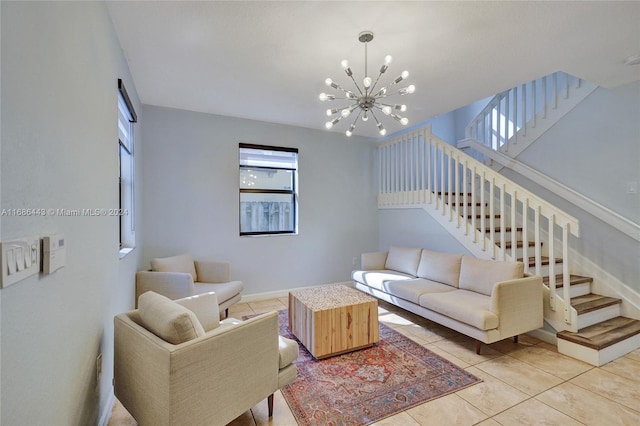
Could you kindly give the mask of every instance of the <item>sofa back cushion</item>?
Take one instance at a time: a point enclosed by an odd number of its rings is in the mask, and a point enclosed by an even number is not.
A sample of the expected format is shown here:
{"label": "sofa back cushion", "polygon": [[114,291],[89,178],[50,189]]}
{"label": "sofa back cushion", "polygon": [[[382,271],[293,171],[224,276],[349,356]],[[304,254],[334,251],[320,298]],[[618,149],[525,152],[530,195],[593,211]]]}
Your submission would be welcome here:
{"label": "sofa back cushion", "polygon": [[491,296],[494,285],[499,282],[524,277],[524,266],[522,262],[510,262],[478,259],[471,256],[463,255],[461,264],[459,284],[459,289],[464,289]]}
{"label": "sofa back cushion", "polygon": [[393,270],[411,275],[416,276],[422,250],[421,248],[411,248],[407,247],[391,246],[388,253],[385,265],[385,269]]}
{"label": "sofa back cushion", "polygon": [[151,260],[151,267],[152,271],[161,272],[178,272],[191,274],[194,282],[197,282],[197,276],[193,257],[190,253],[164,258],[156,258]]}
{"label": "sofa back cushion", "polygon": [[462,254],[441,253],[423,249],[417,273],[418,277],[452,286],[457,288],[459,284],[460,271],[462,258]]}
{"label": "sofa back cushion", "polygon": [[185,307],[155,292],[150,291],[144,293],[139,297],[138,304],[138,309],[142,325],[148,330],[167,342],[174,344],[178,344],[183,343],[205,334],[205,331],[194,313]]}

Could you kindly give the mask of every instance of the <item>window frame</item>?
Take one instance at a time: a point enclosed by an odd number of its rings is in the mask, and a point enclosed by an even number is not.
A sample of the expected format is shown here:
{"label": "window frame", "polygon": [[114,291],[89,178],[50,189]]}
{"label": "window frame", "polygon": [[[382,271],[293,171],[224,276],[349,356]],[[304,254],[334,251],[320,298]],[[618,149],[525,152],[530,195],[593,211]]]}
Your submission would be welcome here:
{"label": "window frame", "polygon": [[[240,158],[238,159],[239,169],[238,181],[239,181],[241,172],[244,169],[275,170],[283,170],[292,172],[292,181],[291,190],[275,189],[245,188],[239,187],[239,212],[238,217],[239,237],[254,236],[296,235],[298,235],[298,160],[299,150],[296,148],[282,147],[243,143],[239,143],[238,153]],[[266,194],[291,195],[292,199],[292,212],[293,222],[291,230],[269,231],[242,231],[241,209],[242,195],[243,194]],[[288,152],[296,154],[296,168],[284,167],[262,166],[251,166],[241,164],[240,152],[241,148],[272,151]]]}
{"label": "window frame", "polygon": [[[119,253],[121,258],[132,250],[135,246],[135,129],[134,123],[138,122],[136,112],[126,90],[124,83],[121,78],[117,80],[118,92],[118,123],[120,123],[121,106],[123,103],[127,110],[123,115],[128,119],[129,125],[129,136],[127,141],[123,141],[120,136],[120,131],[118,131],[118,149],[119,171],[118,177],[119,207],[118,213],[119,225]],[[128,163],[123,159],[123,153],[129,156]],[[127,188],[123,187],[127,184]]]}

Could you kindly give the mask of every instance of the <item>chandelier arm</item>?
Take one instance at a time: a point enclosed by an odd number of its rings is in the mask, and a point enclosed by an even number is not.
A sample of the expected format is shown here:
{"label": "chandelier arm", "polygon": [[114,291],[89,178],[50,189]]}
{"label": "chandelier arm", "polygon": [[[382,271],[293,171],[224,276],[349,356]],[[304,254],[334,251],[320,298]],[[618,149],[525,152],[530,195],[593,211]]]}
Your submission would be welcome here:
{"label": "chandelier arm", "polygon": [[380,72],[375,81],[371,87],[371,93],[373,93],[376,86],[379,80],[382,75],[382,72]]}
{"label": "chandelier arm", "polygon": [[363,96],[365,95],[360,88],[358,84],[352,74],[351,76],[350,76],[354,84],[361,96]]}

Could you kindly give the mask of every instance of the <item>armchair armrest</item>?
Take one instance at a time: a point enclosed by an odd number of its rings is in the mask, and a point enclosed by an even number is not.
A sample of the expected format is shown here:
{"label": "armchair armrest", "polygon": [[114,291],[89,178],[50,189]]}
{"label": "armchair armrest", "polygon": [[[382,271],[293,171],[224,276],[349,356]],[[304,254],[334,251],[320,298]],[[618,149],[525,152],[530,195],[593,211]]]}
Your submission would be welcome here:
{"label": "armchair armrest", "polygon": [[146,291],[154,291],[167,297],[174,300],[190,296],[193,292],[194,287],[193,278],[190,273],[169,272],[139,271],[136,275],[136,296],[135,300],[137,308],[138,297]]}
{"label": "armchair armrest", "polygon": [[230,262],[224,261],[196,261],[195,262],[196,273],[198,278],[198,282],[209,283],[222,283],[230,281]]}
{"label": "armchair armrest", "polygon": [[388,252],[370,252],[368,253],[363,253],[361,256],[361,270],[384,270]]}
{"label": "armchair armrest", "polygon": [[499,316],[499,329],[501,336],[509,337],[543,327],[543,289],[542,278],[538,276],[529,276],[523,278],[499,282],[494,286],[491,297],[491,311]]}
{"label": "armchair armrest", "polygon": [[209,292],[188,297],[176,300],[177,303],[185,307],[193,312],[204,329],[207,332],[218,327],[220,323],[219,317],[220,317],[218,301],[215,292]]}

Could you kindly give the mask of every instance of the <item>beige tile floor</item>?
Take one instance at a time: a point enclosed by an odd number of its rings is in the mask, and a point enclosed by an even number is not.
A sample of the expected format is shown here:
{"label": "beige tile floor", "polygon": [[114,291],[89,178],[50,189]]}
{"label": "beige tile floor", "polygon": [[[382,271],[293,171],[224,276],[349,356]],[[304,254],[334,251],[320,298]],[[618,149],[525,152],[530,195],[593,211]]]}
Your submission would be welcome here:
{"label": "beige tile floor", "polygon": [[[481,356],[476,354],[474,341],[465,336],[386,303],[380,301],[379,320],[480,378],[483,382],[449,395],[423,404],[380,421],[375,425],[483,425],[593,425],[597,426],[640,425],[640,349],[604,366],[598,368],[558,353],[554,346],[525,335],[521,336],[517,344],[507,340],[483,347]],[[297,425],[281,393],[276,392],[273,417],[268,420],[266,399],[233,421],[232,426]],[[287,308],[287,298],[233,305],[229,315],[238,318],[247,315]],[[135,421],[117,401],[109,425],[114,426],[136,425]]]}

